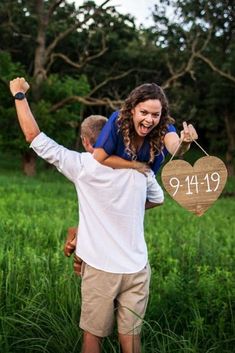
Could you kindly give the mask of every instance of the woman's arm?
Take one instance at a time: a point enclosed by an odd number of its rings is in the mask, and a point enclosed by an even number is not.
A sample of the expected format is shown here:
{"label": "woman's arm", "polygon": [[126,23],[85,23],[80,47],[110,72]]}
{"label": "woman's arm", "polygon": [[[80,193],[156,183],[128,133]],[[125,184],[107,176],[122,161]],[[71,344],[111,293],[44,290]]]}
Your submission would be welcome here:
{"label": "woman's arm", "polygon": [[110,167],[114,169],[123,169],[127,168],[135,169],[143,173],[150,168],[144,163],[133,161],[127,160],[119,156],[115,147],[118,145],[118,130],[117,126],[116,121],[118,117],[118,112],[114,112],[111,116],[108,121],[103,128],[95,144],[94,152],[93,153],[93,157],[100,163],[106,166]]}
{"label": "woman's arm", "polygon": [[118,116],[118,112],[114,112],[111,116],[108,121],[103,128],[95,144],[94,152],[93,153],[93,157],[100,163],[106,166],[110,167],[114,169],[134,169],[144,174],[149,171],[150,167],[145,163],[137,161],[133,161],[127,160],[117,155],[118,154],[116,148],[118,144],[118,130],[116,120]]}
{"label": "woman's arm", "polygon": [[110,167],[114,169],[134,169],[144,174],[145,174],[149,171],[150,167],[149,168],[148,164],[137,161],[132,161],[126,160],[118,156],[114,155],[109,156],[105,151],[103,148],[95,148],[93,153],[93,157],[100,163],[106,166]]}
{"label": "woman's arm", "polygon": [[[169,153],[173,155],[176,151],[176,156],[181,156],[189,150],[192,141],[197,139],[198,137],[197,133],[195,129],[191,124],[187,125],[187,123],[183,121],[183,128],[185,128],[181,131],[181,135],[180,137],[174,132],[170,132],[166,134],[164,140],[164,144],[167,149]],[[177,151],[177,147],[179,147],[178,149]]]}

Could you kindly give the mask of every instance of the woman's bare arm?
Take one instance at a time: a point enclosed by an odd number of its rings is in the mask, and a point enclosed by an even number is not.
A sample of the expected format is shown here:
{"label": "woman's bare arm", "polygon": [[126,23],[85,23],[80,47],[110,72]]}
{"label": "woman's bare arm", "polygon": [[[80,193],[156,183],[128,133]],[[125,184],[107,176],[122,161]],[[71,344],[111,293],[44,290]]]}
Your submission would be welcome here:
{"label": "woman's bare arm", "polygon": [[93,153],[93,157],[100,163],[106,166],[110,167],[114,169],[134,169],[144,174],[148,172],[150,168],[147,164],[142,162],[125,160],[125,159],[118,156],[114,155],[109,156],[105,151],[103,148],[95,148]]}
{"label": "woman's bare arm", "polygon": [[181,136],[179,137],[177,133],[173,132],[170,132],[165,135],[164,142],[165,146],[169,152],[169,153],[173,155],[176,151],[176,155],[180,156],[181,155],[182,155],[189,150],[192,141],[197,139],[198,137],[197,133],[195,129],[191,124],[187,125],[187,123],[183,121],[183,129],[181,132]]}

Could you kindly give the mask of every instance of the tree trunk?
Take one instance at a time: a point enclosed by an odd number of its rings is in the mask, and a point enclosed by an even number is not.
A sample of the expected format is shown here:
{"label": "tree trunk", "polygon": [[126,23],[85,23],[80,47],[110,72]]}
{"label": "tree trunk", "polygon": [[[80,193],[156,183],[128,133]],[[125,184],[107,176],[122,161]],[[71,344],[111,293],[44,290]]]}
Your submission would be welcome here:
{"label": "tree trunk", "polygon": [[26,176],[34,176],[36,173],[36,158],[32,151],[27,151],[23,153],[22,159],[23,167],[23,171]]}
{"label": "tree trunk", "polygon": [[46,35],[47,21],[47,17],[44,11],[44,0],[37,0],[35,4],[36,8],[37,17],[38,23],[36,43],[37,43],[35,51],[34,63],[33,82],[31,89],[34,101],[40,100],[41,94],[41,83],[45,80],[46,76],[45,64],[46,58]]}
{"label": "tree trunk", "polygon": [[235,175],[234,166],[234,159],[233,161],[235,154],[235,123],[234,119],[229,113],[225,112],[225,117],[224,115],[226,128],[228,141],[227,147],[226,158],[226,165],[228,170],[228,174],[229,176],[233,176]]}

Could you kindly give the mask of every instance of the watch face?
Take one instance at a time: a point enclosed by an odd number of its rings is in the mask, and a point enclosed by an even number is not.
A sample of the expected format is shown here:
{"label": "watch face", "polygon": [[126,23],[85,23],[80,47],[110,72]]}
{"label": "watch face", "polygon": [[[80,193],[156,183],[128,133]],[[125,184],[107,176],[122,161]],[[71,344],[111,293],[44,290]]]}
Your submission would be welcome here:
{"label": "watch face", "polygon": [[15,94],[14,98],[18,100],[23,100],[25,98],[25,94],[23,92],[19,92]]}

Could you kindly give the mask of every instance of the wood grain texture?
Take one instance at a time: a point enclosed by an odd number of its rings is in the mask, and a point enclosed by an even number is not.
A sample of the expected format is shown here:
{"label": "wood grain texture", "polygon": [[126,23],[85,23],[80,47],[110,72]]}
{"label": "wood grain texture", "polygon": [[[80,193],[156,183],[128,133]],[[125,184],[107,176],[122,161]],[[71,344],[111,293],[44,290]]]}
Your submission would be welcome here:
{"label": "wood grain texture", "polygon": [[193,167],[187,162],[183,160],[174,160],[167,163],[163,168],[161,176],[164,187],[174,200],[178,202],[181,206],[199,216],[201,216],[219,197],[225,185],[227,178],[227,170],[225,165],[222,160],[214,156],[206,156],[197,160]]}

